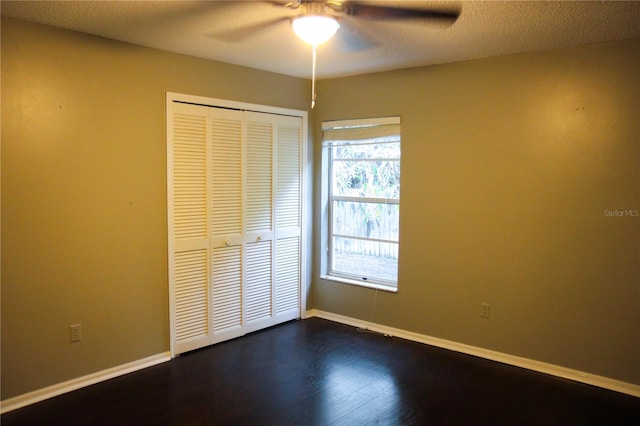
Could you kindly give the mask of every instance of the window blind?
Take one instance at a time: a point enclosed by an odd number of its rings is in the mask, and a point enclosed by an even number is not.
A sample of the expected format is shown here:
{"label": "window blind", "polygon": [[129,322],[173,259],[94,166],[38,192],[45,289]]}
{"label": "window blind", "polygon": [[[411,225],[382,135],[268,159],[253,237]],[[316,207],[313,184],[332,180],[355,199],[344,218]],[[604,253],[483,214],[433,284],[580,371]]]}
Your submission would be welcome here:
{"label": "window blind", "polygon": [[385,118],[350,120],[328,121],[322,123],[323,135],[323,146],[327,147],[341,145],[369,144],[374,143],[399,142],[400,138],[400,117],[383,117]]}

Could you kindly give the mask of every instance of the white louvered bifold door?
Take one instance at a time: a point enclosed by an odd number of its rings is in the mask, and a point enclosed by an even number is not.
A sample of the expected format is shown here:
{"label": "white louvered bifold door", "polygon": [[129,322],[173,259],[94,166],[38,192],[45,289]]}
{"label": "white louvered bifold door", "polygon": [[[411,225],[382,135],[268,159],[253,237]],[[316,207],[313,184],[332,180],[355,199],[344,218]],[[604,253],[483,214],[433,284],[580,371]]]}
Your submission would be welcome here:
{"label": "white louvered bifold door", "polygon": [[209,264],[209,239],[207,227],[207,168],[208,112],[206,108],[176,103],[169,112],[170,116],[168,156],[170,156],[168,176],[168,203],[170,250],[169,257],[170,283],[173,307],[172,314],[172,338],[175,350],[178,353],[193,349],[209,344],[210,333]]}
{"label": "white louvered bifold door", "polygon": [[301,226],[301,176],[302,118],[173,102],[168,109],[169,123],[168,127],[169,255],[172,333],[172,353],[177,354],[226,340],[300,316]]}
{"label": "white louvered bifold door", "polygon": [[272,296],[273,280],[273,170],[274,135],[273,115],[246,111],[246,134],[245,207],[244,211],[246,244],[245,253],[245,315],[247,331],[253,331],[273,324],[273,300]]}
{"label": "white louvered bifold door", "polygon": [[275,256],[274,315],[276,323],[299,317],[300,305],[301,271],[301,193],[302,165],[301,161],[302,119],[297,117],[286,117],[280,116],[277,121],[276,132],[275,163],[276,167],[275,180]]}
{"label": "white louvered bifold door", "polygon": [[213,334],[213,343],[223,341],[243,334],[242,291],[242,237],[243,147],[243,113],[240,111],[210,108],[211,147],[210,174],[210,197],[209,202],[212,256],[211,261],[211,310]]}

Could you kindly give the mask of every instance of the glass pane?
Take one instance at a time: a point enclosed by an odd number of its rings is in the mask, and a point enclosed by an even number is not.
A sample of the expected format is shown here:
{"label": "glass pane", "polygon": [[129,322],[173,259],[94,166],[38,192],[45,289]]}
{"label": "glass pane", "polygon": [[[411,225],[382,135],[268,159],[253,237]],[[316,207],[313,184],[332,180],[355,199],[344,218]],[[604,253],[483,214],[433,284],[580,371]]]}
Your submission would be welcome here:
{"label": "glass pane", "polygon": [[377,158],[400,159],[400,141],[396,142],[390,142],[378,144],[350,145],[341,145],[334,147],[333,158],[336,159],[364,159]]}
{"label": "glass pane", "polygon": [[377,278],[397,282],[398,248],[398,244],[392,243],[384,243],[358,240],[347,238],[333,237],[332,268],[334,272],[340,272],[351,275],[373,279]]}
{"label": "glass pane", "polygon": [[345,201],[334,201],[332,214],[333,220],[333,233],[357,237],[398,241],[399,235],[399,204],[366,203]]}
{"label": "glass pane", "polygon": [[332,194],[338,196],[365,197],[395,199],[399,199],[400,193],[400,160],[380,160],[354,161],[334,160],[332,164],[332,184],[333,182]]}

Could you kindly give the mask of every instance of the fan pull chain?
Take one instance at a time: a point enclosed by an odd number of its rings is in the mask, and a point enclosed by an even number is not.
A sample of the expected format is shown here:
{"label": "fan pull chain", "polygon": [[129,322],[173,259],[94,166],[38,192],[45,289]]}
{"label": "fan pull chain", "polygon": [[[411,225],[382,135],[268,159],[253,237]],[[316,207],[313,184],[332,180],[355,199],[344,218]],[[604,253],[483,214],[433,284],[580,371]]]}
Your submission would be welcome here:
{"label": "fan pull chain", "polygon": [[315,85],[316,75],[315,77],[316,71],[316,46],[314,43],[312,46],[312,92],[311,109],[314,109],[316,101],[316,90]]}

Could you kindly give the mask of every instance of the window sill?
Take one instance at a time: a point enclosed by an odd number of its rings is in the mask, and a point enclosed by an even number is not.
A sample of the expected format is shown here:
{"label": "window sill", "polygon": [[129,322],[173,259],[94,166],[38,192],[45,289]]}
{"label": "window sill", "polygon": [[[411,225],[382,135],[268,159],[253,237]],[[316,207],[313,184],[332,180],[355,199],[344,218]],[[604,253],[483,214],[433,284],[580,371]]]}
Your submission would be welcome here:
{"label": "window sill", "polygon": [[395,287],[391,287],[386,285],[366,282],[339,277],[328,275],[322,275],[320,278],[324,280],[332,281],[341,283],[379,290],[388,292],[393,293],[397,293],[399,290]]}

